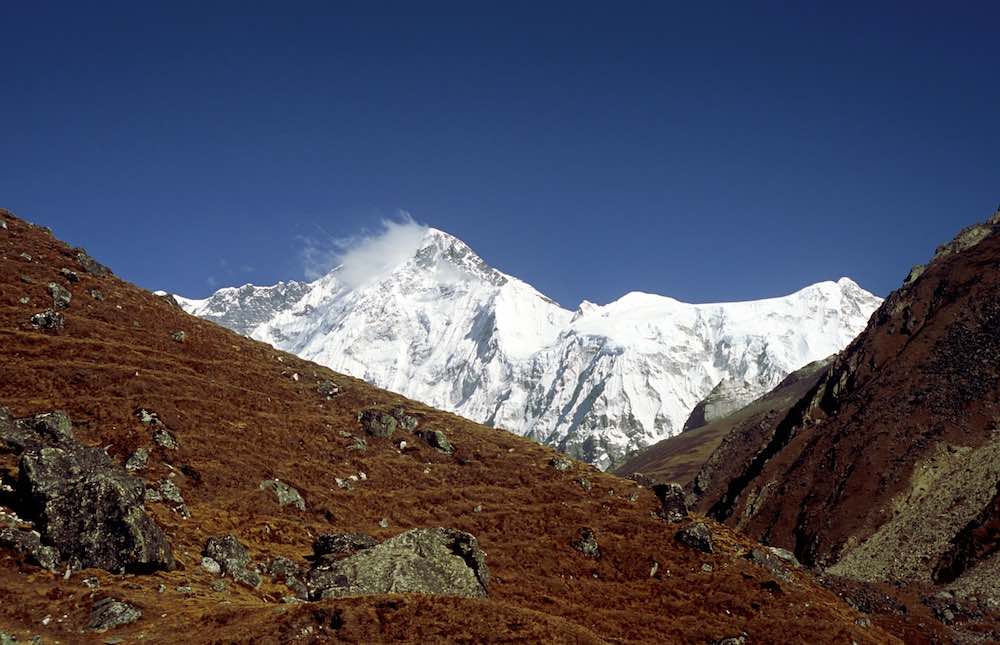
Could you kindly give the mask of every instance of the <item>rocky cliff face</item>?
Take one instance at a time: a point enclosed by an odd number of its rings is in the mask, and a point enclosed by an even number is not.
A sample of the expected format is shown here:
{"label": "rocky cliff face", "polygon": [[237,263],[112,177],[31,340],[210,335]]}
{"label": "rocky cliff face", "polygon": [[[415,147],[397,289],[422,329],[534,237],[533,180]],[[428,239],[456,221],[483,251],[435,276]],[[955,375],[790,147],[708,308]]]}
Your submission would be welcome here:
{"label": "rocky cliff face", "polygon": [[753,302],[693,305],[656,295],[633,293],[603,307],[585,302],[575,311],[567,311],[523,282],[491,268],[462,241],[431,228],[410,255],[397,265],[361,284],[343,279],[339,268],[315,282],[222,290],[203,301],[179,299],[187,310],[301,356],[478,421],[522,434],[604,467],[620,462],[628,453],[680,432],[695,405],[716,388],[725,390],[725,402],[712,403],[709,415],[718,413],[717,407],[739,407],[769,390],[795,369],[840,350],[864,327],[880,300],[848,279],[813,285],[789,296]]}
{"label": "rocky cliff face", "polygon": [[868,581],[946,583],[958,593],[995,596],[1000,574],[996,533],[996,494],[1000,471],[1000,211],[985,223],[968,228],[939,250],[927,267],[917,267],[876,312],[869,327],[841,354],[820,382],[785,414],[766,425],[747,428],[727,439],[722,467],[704,471],[693,486],[702,510],[771,544],[790,548],[806,563],[827,567],[830,572]]}

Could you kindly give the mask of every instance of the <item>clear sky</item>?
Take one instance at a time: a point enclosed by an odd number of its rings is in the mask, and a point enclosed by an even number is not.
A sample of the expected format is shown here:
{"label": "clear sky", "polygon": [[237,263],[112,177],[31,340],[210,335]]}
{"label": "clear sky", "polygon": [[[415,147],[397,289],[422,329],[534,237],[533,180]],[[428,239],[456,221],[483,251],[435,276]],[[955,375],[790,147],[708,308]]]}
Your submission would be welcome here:
{"label": "clear sky", "polygon": [[309,240],[339,238],[374,229],[399,209],[465,240],[491,264],[527,281],[570,308],[583,299],[604,303],[636,289],[691,301],[737,300],[783,294],[813,282],[847,275],[881,295],[898,286],[912,264],[924,261],[961,227],[990,216],[1000,201],[1000,2],[649,2],[358,3],[328,2],[132,2],[4,2],[0,9],[0,205],[55,230],[140,285],[201,297],[217,286],[303,277],[302,247]]}

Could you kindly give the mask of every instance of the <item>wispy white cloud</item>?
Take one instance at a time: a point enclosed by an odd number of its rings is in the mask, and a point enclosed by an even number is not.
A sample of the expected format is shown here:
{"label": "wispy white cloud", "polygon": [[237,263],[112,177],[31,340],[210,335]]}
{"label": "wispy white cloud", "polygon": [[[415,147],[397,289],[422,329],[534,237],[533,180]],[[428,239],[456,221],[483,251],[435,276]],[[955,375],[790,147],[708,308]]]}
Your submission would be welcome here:
{"label": "wispy white cloud", "polygon": [[206,283],[209,287],[213,288],[217,287],[219,283],[215,276],[209,275],[206,279]]}
{"label": "wispy white cloud", "polygon": [[336,238],[324,233],[323,237],[304,238],[303,258],[306,277],[311,280],[316,279],[339,267],[338,277],[351,288],[357,288],[391,271],[413,255],[418,250],[428,227],[419,223],[407,212],[401,210],[395,219],[383,219],[375,232],[364,231],[360,234],[345,238]]}

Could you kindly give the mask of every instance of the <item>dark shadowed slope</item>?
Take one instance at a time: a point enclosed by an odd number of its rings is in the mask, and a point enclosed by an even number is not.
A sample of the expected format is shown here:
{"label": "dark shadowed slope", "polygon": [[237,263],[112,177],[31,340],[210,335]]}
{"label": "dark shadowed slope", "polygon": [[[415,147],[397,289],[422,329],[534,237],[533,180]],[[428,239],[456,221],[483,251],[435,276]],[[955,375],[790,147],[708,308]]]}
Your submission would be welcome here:
{"label": "dark shadowed slope", "polygon": [[[713,522],[714,550],[708,554],[677,542],[673,534],[692,520],[670,525],[655,514],[660,505],[652,492],[575,462],[552,467],[556,452],[500,430],[489,429],[368,386],[186,314],[169,302],[109,275],[88,274],[89,259],[21,220],[0,212],[0,400],[17,418],[61,408],[74,420],[75,442],[106,449],[114,469],[128,461],[147,488],[145,510],[170,540],[175,569],[121,574],[95,569],[51,573],[9,548],[0,548],[0,630],[67,643],[116,637],[149,642],[380,642],[594,642],[703,643],[747,633],[751,642],[897,642],[879,628],[866,626],[858,614],[798,569],[777,574],[743,557],[755,544]],[[380,542],[414,528],[442,526],[469,532],[478,539],[490,571],[487,599],[388,594],[305,603],[281,601],[297,595],[288,573],[323,564],[307,562],[317,535],[332,532],[365,532]],[[259,588],[236,582],[254,579],[253,567],[232,556],[223,579],[200,565],[207,538],[231,533],[265,571]],[[99,635],[88,629],[94,604],[107,597],[126,601],[142,612],[142,618]],[[358,414],[371,408],[398,416],[400,425],[389,439],[364,432]],[[10,445],[0,451],[4,491],[21,486],[15,480],[22,465]],[[63,289],[71,294],[62,329],[44,329],[58,317],[31,318],[51,307]],[[136,618],[116,605],[104,604],[101,620]],[[25,504],[5,492],[0,503],[20,513]],[[135,454],[141,447],[149,452],[145,466]],[[283,484],[301,493],[300,504]],[[23,527],[6,513],[1,521]],[[598,551],[586,538],[592,529]]]}
{"label": "dark shadowed slope", "polygon": [[875,582],[947,583],[950,590],[996,606],[1000,601],[1000,558],[997,554],[997,490],[1000,474],[1000,211],[984,224],[963,230],[954,241],[940,248],[929,266],[916,268],[876,313],[866,331],[842,353],[817,386],[776,423],[731,435],[713,458],[715,465],[697,476],[695,489],[701,510],[768,543],[791,548],[803,562],[820,565],[835,574]]}
{"label": "dark shadowed slope", "polygon": [[833,358],[812,363],[789,375],[771,392],[746,406],[723,417],[655,444],[633,456],[614,472],[622,476],[643,475],[658,482],[674,482],[686,487],[692,484],[695,477],[720,445],[734,429],[761,426],[783,415],[815,385],[831,362]]}

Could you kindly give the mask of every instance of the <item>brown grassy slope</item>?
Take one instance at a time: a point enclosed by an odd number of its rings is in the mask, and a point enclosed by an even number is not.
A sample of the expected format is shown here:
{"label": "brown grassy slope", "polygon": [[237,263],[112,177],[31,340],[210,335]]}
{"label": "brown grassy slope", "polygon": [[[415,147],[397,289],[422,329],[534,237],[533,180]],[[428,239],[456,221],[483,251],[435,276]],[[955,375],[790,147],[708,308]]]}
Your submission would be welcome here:
{"label": "brown grassy slope", "polygon": [[809,364],[785,378],[776,388],[759,399],[730,414],[697,428],[685,432],[657,443],[636,454],[615,470],[616,474],[627,476],[640,473],[659,482],[674,482],[687,487],[730,432],[736,428],[765,423],[769,419],[783,414],[816,384],[831,359]]}
{"label": "brown grassy slope", "polygon": [[[746,632],[753,642],[847,643],[896,642],[880,629],[857,627],[857,614],[803,574],[786,583],[740,557],[753,543],[723,527],[717,527],[717,553],[704,556],[673,541],[674,528],[653,516],[658,504],[650,491],[578,463],[563,474],[546,465],[555,452],[530,441],[435,410],[304,361],[181,312],[162,299],[111,276],[95,278],[80,271],[69,249],[46,232],[0,211],[9,228],[0,231],[0,402],[20,416],[58,408],[70,413],[82,441],[105,447],[120,462],[139,446],[152,446],[148,431],[132,415],[139,406],[156,411],[181,443],[177,453],[153,452],[149,468],[139,474],[150,483],[173,475],[193,514],[187,521],[158,503],[147,507],[172,540],[179,569],[147,576],[119,576],[91,570],[65,581],[0,552],[0,625],[21,635],[38,634],[64,642],[84,642],[87,615],[94,599],[110,595],[136,603],[144,612],[144,620],[116,631],[114,635],[149,642],[324,641],[587,642],[698,643]],[[382,540],[411,527],[449,526],[477,535],[494,576],[489,600],[386,596],[297,605],[278,604],[286,589],[269,583],[257,590],[233,586],[221,593],[210,590],[211,577],[198,566],[201,547],[207,536],[230,532],[241,538],[258,562],[277,554],[299,559],[308,554],[313,536],[327,531],[365,531]],[[355,415],[366,407],[404,405],[423,426],[444,429],[458,449],[450,457],[403,433],[412,448],[400,452],[391,441],[369,438],[366,452],[347,450],[354,440],[339,433],[361,434]],[[32,330],[28,318],[50,304],[45,284],[58,281],[74,293],[63,332]],[[281,508],[257,484],[274,476],[298,488],[308,504],[305,512]],[[594,527],[603,555],[590,561],[569,546],[580,526]],[[345,391],[328,402],[316,393],[318,380],[333,378]],[[338,488],[333,480],[362,472],[368,476],[350,491]],[[72,285],[58,275],[63,266],[80,272],[81,283]],[[13,476],[17,462],[0,455],[0,469]],[[80,580],[95,574],[102,587],[88,590]],[[185,330],[187,342],[173,342],[171,332]],[[586,492],[576,480],[583,475],[594,485]],[[88,295],[94,287],[105,294],[102,302]],[[193,588],[192,595],[175,591],[182,584]]]}

